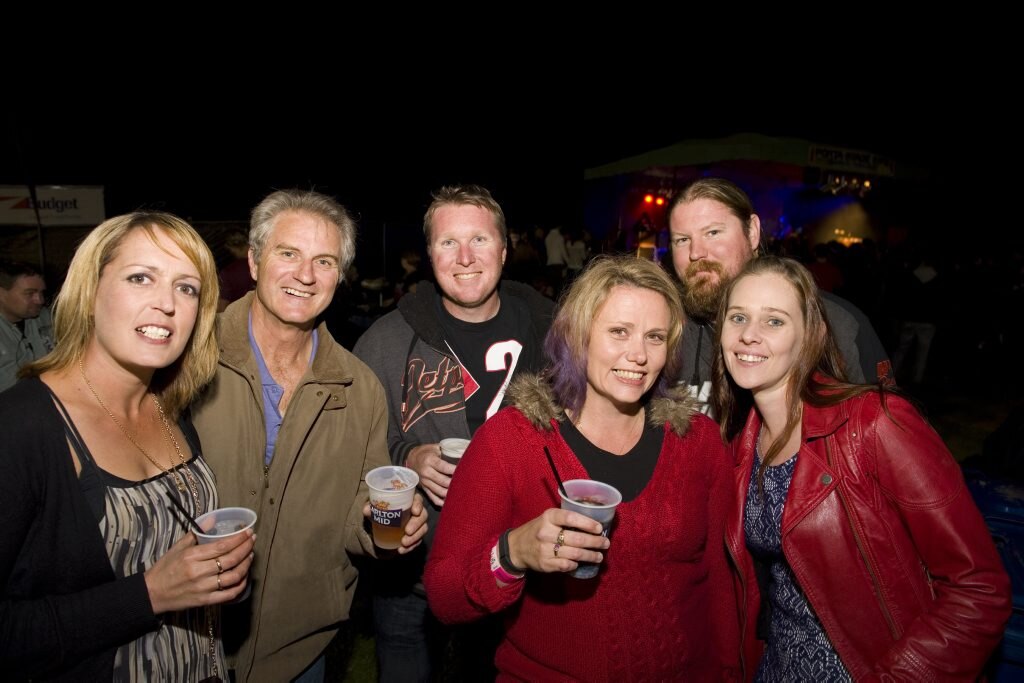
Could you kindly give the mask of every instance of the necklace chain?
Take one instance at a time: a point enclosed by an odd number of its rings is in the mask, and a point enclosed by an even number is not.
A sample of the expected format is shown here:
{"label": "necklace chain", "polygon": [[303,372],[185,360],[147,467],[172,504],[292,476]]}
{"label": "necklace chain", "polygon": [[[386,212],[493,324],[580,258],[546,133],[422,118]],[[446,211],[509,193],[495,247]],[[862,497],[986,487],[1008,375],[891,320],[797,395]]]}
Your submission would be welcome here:
{"label": "necklace chain", "polygon": [[[200,508],[197,483],[187,467],[182,467],[179,472],[174,470],[174,461],[171,457],[171,469],[165,468],[145,450],[105,404],[98,394],[85,373],[83,360],[79,358],[79,366],[83,380],[98,403],[118,428],[122,434],[144,457],[162,472],[173,477],[179,491],[185,493],[187,483],[193,498],[197,512]],[[176,453],[181,464],[185,465],[185,460],[179,444],[173,434],[161,403],[155,394],[150,394],[157,409],[165,434],[166,439]]]}

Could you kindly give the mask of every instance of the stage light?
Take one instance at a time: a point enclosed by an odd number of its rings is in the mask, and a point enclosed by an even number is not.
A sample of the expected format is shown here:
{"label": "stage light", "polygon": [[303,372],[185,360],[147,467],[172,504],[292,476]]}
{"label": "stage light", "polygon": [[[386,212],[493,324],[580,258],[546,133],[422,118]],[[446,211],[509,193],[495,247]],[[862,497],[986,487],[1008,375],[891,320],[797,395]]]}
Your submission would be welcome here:
{"label": "stage light", "polygon": [[654,196],[651,194],[646,194],[644,197],[644,202],[648,204],[653,203],[654,201]]}

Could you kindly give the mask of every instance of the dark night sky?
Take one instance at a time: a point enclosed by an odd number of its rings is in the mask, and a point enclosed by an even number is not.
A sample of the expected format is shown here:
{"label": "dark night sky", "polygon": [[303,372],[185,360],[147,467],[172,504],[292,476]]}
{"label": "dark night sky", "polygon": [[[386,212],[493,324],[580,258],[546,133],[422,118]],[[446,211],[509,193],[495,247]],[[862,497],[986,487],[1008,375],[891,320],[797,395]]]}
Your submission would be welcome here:
{"label": "dark night sky", "polygon": [[[511,226],[578,222],[582,217],[583,169],[690,138],[719,137],[743,131],[806,138],[817,142],[865,149],[931,169],[934,187],[947,176],[992,173],[1000,152],[995,144],[978,144],[979,117],[954,118],[940,111],[947,125],[936,130],[926,108],[858,107],[788,109],[772,113],[770,107],[731,108],[607,107],[592,97],[561,104],[550,100],[455,102],[449,110],[430,109],[416,99],[340,106],[257,106],[247,100],[207,100],[198,105],[180,106],[159,100],[141,100],[120,109],[88,103],[65,106],[25,100],[6,110],[0,152],[0,184],[104,184],[108,216],[143,207],[166,209],[197,221],[245,220],[251,207],[273,187],[311,187],[336,196],[357,215],[364,231],[380,224],[418,225],[432,189],[444,183],[477,182],[488,186],[502,204]],[[986,120],[987,130],[999,130],[998,122]]]}

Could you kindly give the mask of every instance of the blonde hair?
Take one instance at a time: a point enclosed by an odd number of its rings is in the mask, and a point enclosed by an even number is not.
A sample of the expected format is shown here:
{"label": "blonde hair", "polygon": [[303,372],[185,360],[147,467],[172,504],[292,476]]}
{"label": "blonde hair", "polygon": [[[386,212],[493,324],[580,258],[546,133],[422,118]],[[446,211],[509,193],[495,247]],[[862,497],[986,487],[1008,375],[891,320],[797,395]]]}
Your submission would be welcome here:
{"label": "blonde hair", "polygon": [[181,356],[170,365],[155,372],[150,383],[150,389],[159,396],[168,414],[176,417],[212,378],[216,369],[219,353],[215,335],[215,326],[219,288],[214,258],[206,243],[188,223],[174,215],[161,212],[136,212],[109,219],[91,231],[77,248],[68,270],[66,280],[54,303],[55,349],[45,357],[25,367],[20,374],[24,376],[35,376],[48,371],[64,371],[78,363],[95,333],[94,312],[99,281],[105,267],[114,259],[121,244],[132,230],[143,230],[155,244],[157,230],[163,231],[183,252],[199,273],[201,283],[197,319],[190,338]]}

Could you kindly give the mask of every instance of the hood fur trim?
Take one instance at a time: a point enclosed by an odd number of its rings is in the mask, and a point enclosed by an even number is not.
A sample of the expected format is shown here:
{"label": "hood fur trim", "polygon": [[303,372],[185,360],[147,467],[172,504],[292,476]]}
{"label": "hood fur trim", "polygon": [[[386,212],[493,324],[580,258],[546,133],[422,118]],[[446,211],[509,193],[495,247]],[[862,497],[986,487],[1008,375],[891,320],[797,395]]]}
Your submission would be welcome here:
{"label": "hood fur trim", "polygon": [[[560,422],[566,419],[565,411],[557,404],[550,386],[540,375],[528,374],[517,377],[511,384],[506,392],[506,401],[520,411],[536,429],[550,430],[552,418]],[[651,400],[648,405],[648,420],[651,425],[656,427],[668,424],[678,436],[683,437],[689,429],[691,416],[699,411],[700,402],[690,397],[685,388],[678,388],[670,396]]]}

